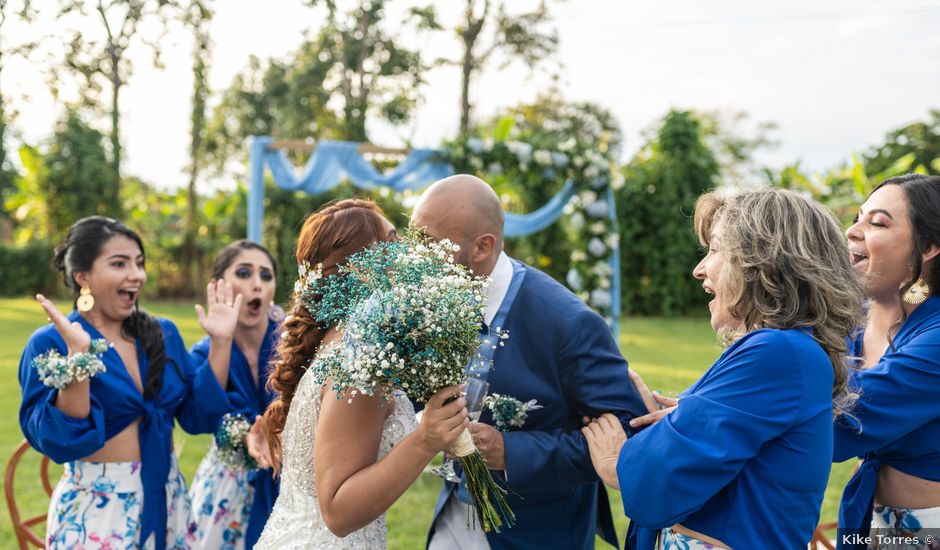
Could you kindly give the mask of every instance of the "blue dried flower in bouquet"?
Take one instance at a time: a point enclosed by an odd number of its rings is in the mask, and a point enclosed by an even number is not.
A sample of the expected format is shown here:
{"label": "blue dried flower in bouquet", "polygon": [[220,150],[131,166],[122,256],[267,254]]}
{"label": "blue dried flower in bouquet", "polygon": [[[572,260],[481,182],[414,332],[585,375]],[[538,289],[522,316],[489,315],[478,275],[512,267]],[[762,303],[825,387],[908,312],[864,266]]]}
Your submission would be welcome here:
{"label": "blue dried flower in bouquet", "polygon": [[[338,395],[350,400],[357,394],[386,396],[391,390],[400,390],[416,401],[424,402],[443,388],[465,382],[468,362],[485,360],[479,356],[479,331],[483,318],[488,279],[476,277],[464,266],[455,263],[454,254],[459,248],[449,241],[434,242],[418,235],[406,234],[397,242],[379,242],[350,257],[337,273],[324,278],[319,268],[302,265],[295,291],[313,317],[323,326],[335,325],[343,334],[342,342],[320,349],[310,367],[321,384],[329,380]],[[505,501],[507,490],[495,482],[482,456],[474,446],[468,430],[451,448],[465,471],[473,511],[486,532],[514,523],[514,516]]]}

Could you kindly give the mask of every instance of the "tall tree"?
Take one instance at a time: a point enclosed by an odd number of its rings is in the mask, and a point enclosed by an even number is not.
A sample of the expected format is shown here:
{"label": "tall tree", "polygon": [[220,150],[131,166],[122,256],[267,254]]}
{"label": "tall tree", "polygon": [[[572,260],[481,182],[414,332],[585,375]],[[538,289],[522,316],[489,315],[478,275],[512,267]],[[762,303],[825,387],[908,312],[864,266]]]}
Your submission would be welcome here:
{"label": "tall tree", "polygon": [[199,227],[197,182],[200,176],[206,130],[206,105],[209,94],[208,75],[212,44],[209,29],[213,14],[208,0],[192,0],[185,13],[184,21],[192,33],[193,39],[192,60],[193,82],[192,97],[189,181],[187,195],[186,235],[183,247],[183,269],[188,288],[183,290],[187,293],[193,293],[199,288],[201,255],[197,242]]}
{"label": "tall tree", "polygon": [[233,158],[244,158],[246,138],[253,135],[274,135],[281,138],[343,139],[353,141],[368,141],[367,120],[376,118],[399,124],[406,122],[413,113],[419,99],[425,66],[419,52],[401,46],[398,36],[428,28],[432,19],[425,10],[410,10],[394,34],[386,30],[385,1],[356,1],[343,4],[327,0],[327,23],[319,32],[284,59],[249,59],[248,67],[236,76],[231,86],[225,91],[209,122],[205,155],[214,169],[224,169]]}
{"label": "tall tree", "polygon": [[[13,114],[8,111],[7,103],[0,87],[0,242],[8,241],[12,236],[12,218],[3,206],[7,198],[15,191],[17,172],[8,157],[6,145],[8,122],[13,119]],[[6,55],[24,55],[29,53],[35,45],[31,43],[26,43],[10,45],[4,41],[4,26],[10,16],[29,22],[35,14],[30,0],[24,0],[17,6],[13,6],[6,0],[0,0],[0,75],[1,77]]]}
{"label": "tall tree", "polygon": [[77,219],[95,214],[114,216],[120,212],[120,199],[111,180],[111,167],[105,147],[103,134],[86,123],[74,108],[68,108],[58,124],[49,146],[42,149],[26,146],[20,147],[20,160],[25,172],[16,180],[16,190],[6,202],[16,218],[15,243],[25,243],[36,239],[56,240],[64,236],[70,225]]}
{"label": "tall tree", "polygon": [[325,2],[328,14],[326,27],[320,31],[318,38],[321,53],[331,65],[331,75],[338,84],[332,90],[343,98],[342,120],[343,138],[354,141],[367,141],[366,120],[370,111],[394,124],[407,122],[418,101],[423,72],[426,68],[418,51],[405,48],[398,38],[401,34],[426,27],[430,24],[429,13],[423,10],[410,10],[408,18],[393,33],[387,32],[385,19],[387,2],[383,0],[358,0],[346,9],[341,9],[336,1],[330,0]]}
{"label": "tall tree", "polygon": [[320,56],[319,42],[310,41],[303,44],[296,53],[284,60],[262,60],[254,56],[249,58],[248,66],[236,75],[231,85],[225,90],[209,118],[203,152],[205,159],[203,165],[217,174],[226,172],[233,164],[242,164],[247,157],[246,140],[253,135],[270,135],[288,139],[301,139],[312,136],[318,139],[339,139],[344,137],[339,116],[328,104],[331,98],[326,82],[331,65],[325,56]]}
{"label": "tall tree", "polygon": [[[64,62],[61,67],[53,68],[54,82],[61,82],[60,70],[79,76],[81,80],[83,99],[93,107],[99,107],[97,95],[106,87],[110,92],[110,104],[105,110],[110,116],[110,163],[112,167],[111,179],[116,187],[120,189],[122,153],[120,135],[120,93],[132,74],[133,66],[126,54],[134,42],[139,42],[150,48],[154,55],[154,62],[159,65],[159,38],[150,41],[139,32],[144,22],[151,20],[159,23],[158,27],[165,29],[169,10],[176,6],[167,0],[60,0],[58,15],[59,19],[78,16],[84,21],[97,21],[103,36],[98,39],[78,25],[64,44]],[[59,89],[57,84],[53,89],[54,93]]]}
{"label": "tall tree", "polygon": [[699,260],[699,245],[692,229],[690,217],[698,195],[719,185],[720,166],[705,141],[700,124],[693,113],[682,111],[671,111],[665,118],[658,133],[631,161],[624,169],[625,185],[615,192],[621,241],[622,288],[625,313],[646,315],[680,315],[694,311],[705,303],[706,297],[699,285],[689,274]]}
{"label": "tall tree", "polygon": [[472,83],[484,68],[501,53],[503,58],[500,68],[504,68],[517,60],[533,68],[557,52],[558,38],[557,29],[547,27],[552,17],[544,0],[540,0],[535,8],[521,13],[511,12],[508,8],[510,2],[503,0],[465,0],[461,21],[452,30],[460,42],[463,52],[459,59],[439,59],[439,63],[461,67],[460,134],[465,136],[470,128],[472,109],[470,94]]}
{"label": "tall tree", "polygon": [[940,174],[940,110],[932,109],[929,113],[928,120],[916,122],[892,131],[888,133],[883,144],[872,148],[864,157],[866,171],[873,173],[885,171],[893,164],[906,155],[913,154],[912,164],[915,168],[920,167],[921,171],[934,175]]}

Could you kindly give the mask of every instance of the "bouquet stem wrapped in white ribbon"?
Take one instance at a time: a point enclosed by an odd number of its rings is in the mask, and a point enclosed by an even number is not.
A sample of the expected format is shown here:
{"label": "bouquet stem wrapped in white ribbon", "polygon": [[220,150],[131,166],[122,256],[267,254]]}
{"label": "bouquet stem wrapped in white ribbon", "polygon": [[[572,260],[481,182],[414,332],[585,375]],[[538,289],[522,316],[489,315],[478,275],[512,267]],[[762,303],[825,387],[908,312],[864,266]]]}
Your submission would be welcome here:
{"label": "bouquet stem wrapped in white ribbon", "polygon": [[[295,289],[313,316],[324,326],[336,325],[343,334],[343,342],[321,350],[310,367],[321,382],[331,381],[336,394],[350,398],[359,393],[370,395],[400,390],[416,401],[423,402],[442,389],[466,381],[465,367],[472,359],[478,362],[479,333],[485,307],[486,278],[474,277],[467,268],[454,262],[453,254],[458,248],[448,241],[435,242],[413,235],[407,235],[399,241],[378,243],[350,257],[337,273],[324,278],[317,266],[302,265]],[[471,506],[484,531],[497,531],[514,523],[514,516],[505,499],[507,491],[494,480],[484,458],[475,447],[466,429],[450,450],[456,456],[464,472]]]}

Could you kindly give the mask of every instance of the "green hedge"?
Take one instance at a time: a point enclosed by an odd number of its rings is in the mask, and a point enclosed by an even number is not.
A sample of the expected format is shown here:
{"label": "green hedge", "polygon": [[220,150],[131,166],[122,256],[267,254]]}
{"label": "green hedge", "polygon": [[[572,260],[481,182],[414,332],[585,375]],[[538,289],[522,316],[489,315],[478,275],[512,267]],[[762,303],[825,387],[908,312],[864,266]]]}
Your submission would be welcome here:
{"label": "green hedge", "polygon": [[31,295],[38,292],[48,293],[55,290],[57,286],[57,275],[50,267],[50,262],[54,246],[49,243],[40,241],[21,246],[0,244],[0,296],[16,296]]}

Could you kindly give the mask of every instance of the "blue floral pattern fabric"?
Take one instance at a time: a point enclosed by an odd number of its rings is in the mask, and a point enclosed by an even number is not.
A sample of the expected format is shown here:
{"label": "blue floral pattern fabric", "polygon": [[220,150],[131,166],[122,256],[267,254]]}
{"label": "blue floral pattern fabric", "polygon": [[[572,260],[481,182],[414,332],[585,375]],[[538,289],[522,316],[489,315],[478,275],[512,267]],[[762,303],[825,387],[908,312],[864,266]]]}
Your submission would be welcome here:
{"label": "blue floral pattern fabric", "polygon": [[661,531],[658,547],[658,550],[709,550],[721,548],[711,544],[674,531],[670,528],[666,528]]}
{"label": "blue floral pattern fabric", "polygon": [[251,483],[252,470],[246,468],[234,469],[219,460],[214,442],[209,451],[200,464],[192,484],[191,495],[196,525],[196,538],[198,547],[225,550],[243,550],[245,546],[245,536],[252,508],[255,490]]}
{"label": "blue floral pattern fabric", "polygon": [[[940,526],[940,507],[923,509],[904,509],[885,506],[874,506],[871,528],[884,537],[880,539],[876,536],[869,548],[880,550],[892,550],[896,549],[915,550],[940,550],[940,543],[931,539],[929,543],[922,537],[917,536],[926,528],[934,528]],[[903,545],[880,544],[876,541],[899,540],[903,538],[908,539]],[[913,544],[909,542],[910,537],[917,537],[919,543]]]}
{"label": "blue floral pattern fabric", "polygon": [[[155,548],[154,535],[142,544],[139,540],[143,499],[143,484],[140,477],[141,465],[140,461],[107,463],[73,461],[65,464],[65,471],[52,494],[47,521],[46,548],[51,549],[89,550],[93,549],[108,550],[147,548]],[[185,481],[179,471],[174,455],[166,485],[167,515],[166,549],[189,549],[195,542],[195,529]]]}

